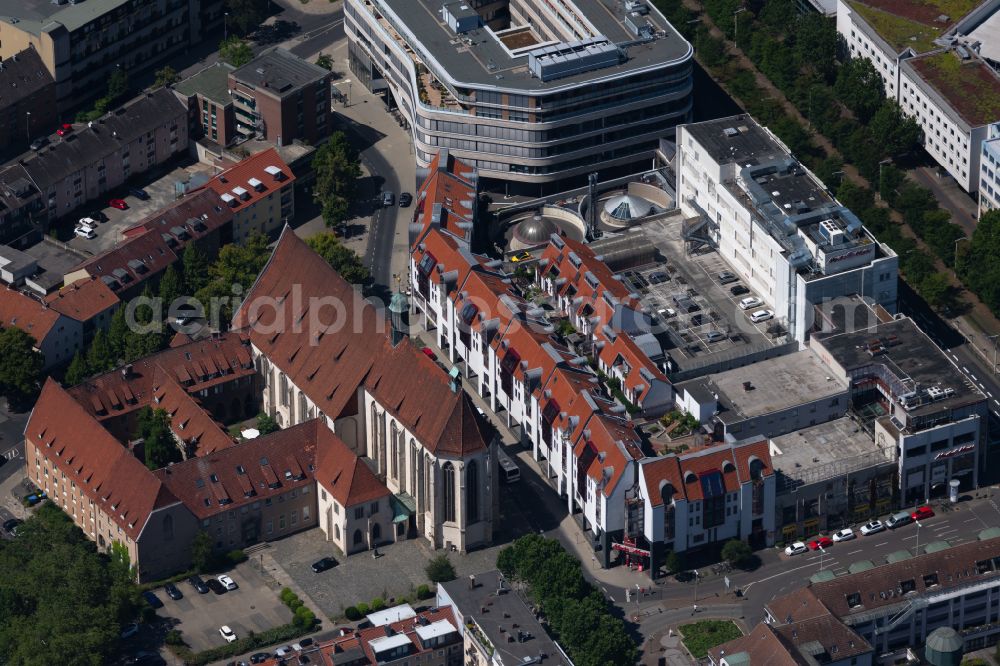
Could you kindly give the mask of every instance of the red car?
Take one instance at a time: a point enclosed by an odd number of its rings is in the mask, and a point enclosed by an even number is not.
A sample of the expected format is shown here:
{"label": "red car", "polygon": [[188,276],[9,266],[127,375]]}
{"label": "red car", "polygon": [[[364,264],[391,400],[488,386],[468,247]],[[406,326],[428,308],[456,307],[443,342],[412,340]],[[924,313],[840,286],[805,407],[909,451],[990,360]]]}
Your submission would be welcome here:
{"label": "red car", "polygon": [[111,199],[109,202],[109,206],[120,210],[124,210],[128,209],[128,205],[125,200],[121,199]]}
{"label": "red car", "polygon": [[807,543],[809,549],[814,551],[817,550],[821,547],[825,549],[831,547],[834,543],[832,539],[826,536],[822,536]]}
{"label": "red car", "polygon": [[911,518],[916,521],[926,519],[934,516],[935,514],[931,507],[926,505],[918,508],[911,514]]}
{"label": "red car", "polygon": [[73,128],[72,124],[65,123],[60,126],[56,133],[60,136],[64,136],[72,132]]}
{"label": "red car", "polygon": [[436,360],[436,356],[433,350],[429,347],[424,346],[421,351],[428,357],[433,360]]}

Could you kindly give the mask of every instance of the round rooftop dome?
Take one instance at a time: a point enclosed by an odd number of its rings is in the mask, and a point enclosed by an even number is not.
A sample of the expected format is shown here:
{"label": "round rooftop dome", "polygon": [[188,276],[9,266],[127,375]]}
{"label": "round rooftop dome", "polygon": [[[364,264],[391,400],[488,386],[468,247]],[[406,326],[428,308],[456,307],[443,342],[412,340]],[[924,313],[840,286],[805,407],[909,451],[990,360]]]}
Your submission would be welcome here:
{"label": "round rooftop dome", "polygon": [[612,218],[623,221],[628,221],[644,217],[648,215],[652,212],[652,205],[643,199],[632,195],[625,194],[608,199],[604,205],[604,210],[606,214]]}
{"label": "round rooftop dome", "polygon": [[926,640],[925,648],[941,653],[950,653],[963,651],[964,646],[964,642],[959,633],[950,627],[940,627],[929,634]]}
{"label": "round rooftop dome", "polygon": [[537,245],[547,242],[551,234],[559,232],[559,228],[551,219],[545,218],[539,215],[527,218],[518,223],[514,230],[514,238],[526,246]]}

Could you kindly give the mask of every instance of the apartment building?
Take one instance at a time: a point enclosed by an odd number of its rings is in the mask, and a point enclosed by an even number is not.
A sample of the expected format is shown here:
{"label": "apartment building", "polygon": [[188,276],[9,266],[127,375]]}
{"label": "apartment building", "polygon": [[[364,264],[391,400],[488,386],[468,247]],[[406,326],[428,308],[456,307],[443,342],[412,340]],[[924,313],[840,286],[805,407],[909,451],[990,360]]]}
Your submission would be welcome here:
{"label": "apartment building", "polygon": [[438,149],[445,148],[476,169],[488,189],[510,187],[536,193],[594,171],[637,170],[652,160],[659,139],[692,116],[692,49],[652,3],[630,0],[627,11],[613,10],[594,0],[562,0],[540,3],[517,0],[489,3],[434,3],[427,0],[350,0],[345,3],[345,30],[349,43],[349,65],[356,80],[384,98],[388,109],[397,109],[411,129],[418,167],[428,166]]}
{"label": "apartment building", "polygon": [[774,311],[775,317],[796,341],[804,342],[813,324],[815,306],[843,295],[858,294],[894,313],[897,307],[898,258],[889,247],[874,238],[851,211],[841,205],[815,176],[802,166],[773,134],[746,114],[678,127],[676,165],[678,203],[682,212],[694,220],[685,223],[683,234],[690,247],[703,243],[715,248],[739,278]]}
{"label": "apartment building", "polygon": [[83,278],[47,295],[44,300],[48,308],[80,324],[82,331],[82,343],[88,345],[98,330],[107,330],[114,314],[121,303],[120,299],[108,285],[99,279]]}
{"label": "apartment building", "polygon": [[988,133],[988,126],[1000,119],[1000,79],[987,61],[991,51],[991,40],[984,25],[1000,8],[996,0],[966,0],[949,7],[959,15],[949,15],[930,5],[912,0],[891,2],[837,0],[837,30],[846,42],[850,57],[868,58],[882,77],[887,97],[897,101],[904,112],[919,123],[923,131],[925,149],[968,193],[976,193],[980,184],[979,173],[980,145]]}
{"label": "apartment building", "polygon": [[426,169],[417,170],[421,184],[414,198],[413,218],[410,230],[410,242],[428,224],[434,223],[473,244],[485,242],[486,230],[478,225],[480,204],[478,176],[473,168],[453,156],[447,148],[441,148]]}
{"label": "apartment building", "polygon": [[44,368],[48,369],[68,363],[76,353],[84,347],[82,322],[67,316],[54,309],[49,308],[43,300],[10,288],[1,288],[0,293],[0,326],[20,328],[34,339],[34,348],[44,356]]}
{"label": "apartment building", "polygon": [[236,133],[244,138],[260,137],[281,147],[297,139],[316,145],[326,138],[332,130],[331,91],[331,72],[301,58],[284,49],[274,48],[262,53],[245,65],[229,73],[229,86],[232,99]]}
{"label": "apartment building", "polygon": [[253,235],[262,234],[271,237],[276,236],[287,223],[294,218],[294,185],[296,177],[274,148],[269,148],[247,158],[213,177],[204,187],[217,195],[232,213],[232,242],[243,243]]}
{"label": "apartment building", "polygon": [[6,160],[28,149],[30,143],[38,136],[46,135],[56,130],[57,112],[55,82],[36,51],[31,47],[0,60],[0,119],[0,158]]}
{"label": "apartment building", "polygon": [[76,209],[126,184],[130,179],[160,166],[188,150],[187,110],[168,90],[160,89],[141,96],[86,125],[78,124],[64,137],[54,137],[52,143],[37,151],[30,151],[0,170],[0,186],[5,206],[0,213],[0,232],[6,243],[35,243],[50,224],[70,214]]}
{"label": "apartment building", "polygon": [[224,147],[232,145],[242,136],[236,132],[236,123],[234,106],[229,77],[235,68],[224,62],[216,62],[186,79],[175,83],[172,88],[181,100],[188,105],[192,128],[199,128],[197,132],[192,131],[192,135],[202,137]]}
{"label": "apartment building", "polygon": [[132,75],[159,66],[210,36],[223,22],[224,0],[88,0],[84,2],[50,2],[46,0],[5,0],[0,6],[0,56],[4,61],[27,48],[33,48],[55,81],[58,109],[66,111],[106,93],[108,76],[119,66]]}
{"label": "apartment building", "polygon": [[1000,123],[995,123],[990,126],[988,136],[982,143],[982,150],[980,161],[979,216],[989,210],[1000,209]]}

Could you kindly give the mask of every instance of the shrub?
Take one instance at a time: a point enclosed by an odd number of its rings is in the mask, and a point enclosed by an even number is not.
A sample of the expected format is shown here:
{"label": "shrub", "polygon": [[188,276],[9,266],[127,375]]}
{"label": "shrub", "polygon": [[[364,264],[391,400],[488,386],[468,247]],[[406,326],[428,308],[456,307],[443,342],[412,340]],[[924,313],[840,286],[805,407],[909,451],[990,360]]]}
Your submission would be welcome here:
{"label": "shrub", "polygon": [[428,599],[434,596],[434,592],[430,590],[429,586],[425,584],[422,584],[417,587],[416,593],[417,599],[422,600]]}
{"label": "shrub", "polygon": [[347,619],[353,621],[360,620],[363,616],[355,606],[349,606],[344,610],[344,614]]}
{"label": "shrub", "polygon": [[304,607],[303,602],[296,596],[287,606],[293,611],[293,613]]}
{"label": "shrub", "polygon": [[291,599],[297,598],[297,596],[290,588],[286,587],[281,590],[281,591],[279,596],[284,604],[287,605],[293,600]]}
{"label": "shrub", "polygon": [[309,609],[301,606],[295,613],[295,616],[293,622],[303,627],[310,628],[314,626],[316,622],[315,614]]}
{"label": "shrub", "polygon": [[454,567],[446,554],[442,554],[435,557],[430,561],[425,570],[428,577],[433,583],[445,582],[453,580],[457,577]]}
{"label": "shrub", "polygon": [[371,609],[373,612],[382,610],[386,608],[386,604],[383,598],[379,597],[373,599],[371,603]]}
{"label": "shrub", "polygon": [[174,629],[167,632],[164,638],[165,643],[169,645],[173,645],[177,646],[185,644],[181,632],[178,630]]}
{"label": "shrub", "polygon": [[356,605],[356,611],[359,613],[359,617],[363,617],[369,614],[370,610],[368,604],[363,602]]}
{"label": "shrub", "polygon": [[245,552],[241,549],[234,549],[236,550],[229,551],[226,555],[226,559],[231,565],[235,565],[246,561],[248,557]]}

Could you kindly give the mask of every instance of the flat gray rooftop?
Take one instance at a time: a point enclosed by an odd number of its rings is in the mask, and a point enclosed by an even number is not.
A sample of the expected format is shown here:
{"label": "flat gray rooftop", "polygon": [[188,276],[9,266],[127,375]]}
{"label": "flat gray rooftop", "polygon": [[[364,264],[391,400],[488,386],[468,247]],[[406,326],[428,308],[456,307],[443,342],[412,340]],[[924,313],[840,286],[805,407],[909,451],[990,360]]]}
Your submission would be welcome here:
{"label": "flat gray rooftop", "polygon": [[770,453],[774,467],[780,472],[791,479],[813,482],[852,472],[879,464],[892,462],[893,447],[879,448],[872,437],[847,415],[840,418],[780,436],[771,439]]}
{"label": "flat gray rooftop", "polygon": [[[811,402],[845,393],[848,389],[847,381],[839,377],[810,350],[806,349],[776,358],[765,360],[743,367],[692,380],[702,383],[719,395],[721,412],[718,417],[727,424],[759,416],[778,412]],[[744,390],[744,382],[751,382],[752,390]]]}
{"label": "flat gray rooftop", "polygon": [[229,74],[236,69],[227,63],[218,62],[177,83],[172,87],[180,93],[189,97],[197,94],[224,105],[232,102],[229,92]]}
{"label": "flat gray rooftop", "polygon": [[684,129],[696,139],[708,152],[711,157],[720,164],[737,163],[744,167],[768,162],[784,158],[789,154],[747,113],[734,116],[685,125]]}
{"label": "flat gray rooftop", "polygon": [[[542,652],[548,655],[544,663],[554,666],[568,666],[567,662],[525,602],[511,589],[510,584],[504,581],[504,593],[497,593],[500,581],[505,580],[498,570],[475,574],[475,588],[471,587],[469,577],[464,577],[441,584],[464,618],[472,618],[483,630],[492,644],[504,655],[506,664],[508,656],[514,660],[509,663],[517,664],[526,659],[539,657]],[[530,637],[522,642],[517,639],[518,631],[530,633]],[[483,607],[488,607],[488,613],[480,612]],[[513,640],[509,642],[507,636],[513,636]]]}
{"label": "flat gray rooftop", "polygon": [[[483,87],[521,90],[527,92],[553,90],[655,66],[672,64],[691,57],[692,47],[648,1],[650,11],[642,20],[649,19],[661,36],[643,44],[632,44],[627,47],[627,58],[620,64],[543,82],[529,73],[527,53],[513,57],[488,28],[482,27],[457,35],[443,19],[441,0],[374,0],[377,5],[386,8],[401,32],[408,31],[421,46],[420,50],[429,54],[443,69],[445,74],[456,82]],[[637,39],[625,26],[624,2],[620,0],[572,0],[578,9],[599,33],[615,44],[623,44]]]}
{"label": "flat gray rooftop", "polygon": [[985,400],[986,396],[970,382],[937,346],[908,317],[879,324],[867,329],[850,332],[813,335],[813,340],[827,350],[836,362],[849,371],[867,366],[882,365],[898,379],[914,390],[936,387],[954,390],[950,396],[915,407],[907,413],[911,416],[930,414],[958,406]]}
{"label": "flat gray rooftop", "polygon": [[330,74],[327,70],[305,60],[282,48],[274,48],[262,53],[251,61],[233,72],[233,76],[236,80],[253,86],[258,89],[265,89],[279,97],[283,97],[294,92],[303,86],[319,81]]}
{"label": "flat gray rooftop", "polygon": [[71,32],[121,6],[128,4],[132,0],[88,0],[74,4],[57,5],[51,0],[0,0],[0,20],[9,23],[15,23],[11,19],[17,19],[17,28],[37,35],[48,22],[59,22]]}

